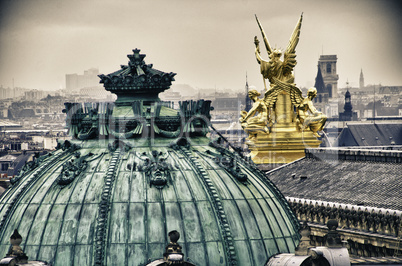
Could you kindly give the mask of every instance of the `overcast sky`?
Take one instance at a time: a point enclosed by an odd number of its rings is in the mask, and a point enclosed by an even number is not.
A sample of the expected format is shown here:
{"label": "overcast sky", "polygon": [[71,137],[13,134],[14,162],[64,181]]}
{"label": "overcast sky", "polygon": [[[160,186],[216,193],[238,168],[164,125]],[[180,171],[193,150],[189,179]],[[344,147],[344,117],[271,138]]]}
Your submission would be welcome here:
{"label": "overcast sky", "polygon": [[[352,86],[358,86],[360,70],[363,69],[366,84],[402,85],[402,1],[380,0],[305,0],[283,1],[255,0],[206,0],[200,1],[177,0],[0,0],[0,85],[11,88],[14,80],[14,86],[38,89],[55,90],[65,87],[65,74],[83,74],[84,70],[95,67],[102,73],[107,74],[119,69],[121,64],[127,64],[127,56],[136,47],[146,54],[145,63],[153,63],[155,69],[177,73],[175,84],[188,84],[196,88],[210,88],[243,90],[247,71],[249,84],[261,89],[263,84],[258,65],[255,59],[253,39],[256,34],[262,40],[254,15],[258,16],[272,45],[285,49],[301,13],[304,12],[300,41],[296,50],[298,63],[295,69],[296,82],[299,87],[312,86],[317,72],[317,61],[321,54],[336,54],[338,58],[339,87],[344,87],[347,79]],[[262,56],[267,59],[265,48],[262,44]]]}

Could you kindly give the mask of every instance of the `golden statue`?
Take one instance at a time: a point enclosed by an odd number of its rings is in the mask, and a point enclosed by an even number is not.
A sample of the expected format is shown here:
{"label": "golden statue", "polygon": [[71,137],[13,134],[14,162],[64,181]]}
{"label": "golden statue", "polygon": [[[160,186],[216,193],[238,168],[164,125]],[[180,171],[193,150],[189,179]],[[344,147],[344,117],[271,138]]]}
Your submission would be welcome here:
{"label": "golden statue", "polygon": [[241,115],[240,122],[243,128],[249,135],[248,141],[254,140],[258,132],[261,131],[268,133],[268,118],[269,116],[267,107],[263,99],[259,99],[260,93],[255,90],[250,90],[248,93],[249,98],[254,102],[252,107],[249,112],[241,111]]}
{"label": "golden statue", "polygon": [[[290,95],[290,99],[292,103],[296,108],[296,121],[298,130],[304,130],[308,129],[312,131],[314,136],[321,137],[317,132],[322,131],[324,126],[327,119],[326,115],[321,112],[317,111],[313,104],[312,100],[317,96],[317,90],[313,87],[308,89],[307,96],[306,98],[303,97],[300,89],[296,87],[294,83],[285,83],[273,77],[277,86],[277,91],[283,91]],[[274,93],[269,93],[274,96],[268,97],[265,98],[270,99],[275,98]]]}
{"label": "golden statue", "polygon": [[[312,100],[316,97],[317,93],[317,89],[313,87],[308,89],[307,96],[297,108],[298,116],[298,123],[300,126],[300,130],[304,130],[308,128],[313,132],[314,136],[321,137],[317,132],[322,131],[326,121],[327,117],[322,113],[316,110],[316,109],[313,105]],[[308,114],[308,110],[312,114],[310,115]]]}
{"label": "golden statue", "polygon": [[265,33],[256,15],[255,16],[260,29],[262,34],[265,45],[270,60],[266,61],[262,58],[260,54],[259,41],[256,35],[254,41],[256,47],[255,49],[255,53],[257,61],[260,65],[260,71],[263,77],[264,86],[267,91],[265,79],[269,80],[271,84],[271,90],[275,84],[273,77],[277,78],[281,81],[288,83],[294,83],[294,77],[292,72],[297,62],[295,59],[296,58],[295,49],[298,43],[299,39],[300,32],[302,19],[302,14],[294,30],[286,50],[284,54],[284,59],[282,62],[280,59],[283,53],[278,49],[272,49],[269,43]]}
{"label": "golden statue", "polygon": [[[259,94],[256,90],[249,91],[249,96],[254,102],[252,109],[248,112],[242,110],[240,121],[243,128],[249,135],[247,143],[251,151],[251,157],[255,163],[268,163],[289,162],[304,156],[304,149],[307,147],[318,147],[321,142],[317,137],[321,137],[317,132],[322,130],[325,124],[327,117],[316,109],[313,105],[312,101],[317,93],[316,88],[309,88],[307,98],[303,97],[300,89],[294,83],[294,76],[292,72],[297,62],[295,50],[299,40],[301,26],[303,15],[302,14],[294,30],[284,54],[283,62],[281,59],[282,53],[279,49],[272,49],[269,43],[265,33],[256,15],[256,19],[262,35],[269,58],[268,62],[261,57],[258,38],[254,37],[255,50],[255,54],[257,61],[260,65],[260,71],[263,77],[265,91],[263,100],[258,98]],[[271,83],[267,90],[266,78]],[[272,153],[277,157],[272,159]],[[279,153],[281,157],[277,159]]]}

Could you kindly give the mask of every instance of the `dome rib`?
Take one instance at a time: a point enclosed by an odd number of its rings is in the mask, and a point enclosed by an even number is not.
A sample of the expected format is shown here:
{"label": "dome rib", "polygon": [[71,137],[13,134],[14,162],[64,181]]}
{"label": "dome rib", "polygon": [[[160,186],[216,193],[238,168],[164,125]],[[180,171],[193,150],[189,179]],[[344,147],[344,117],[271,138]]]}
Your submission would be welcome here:
{"label": "dome rib", "polygon": [[[43,204],[45,198],[46,198],[48,191],[52,189],[57,178],[49,173],[56,172],[56,169],[60,168],[59,163],[68,160],[70,150],[63,151],[57,155],[53,155],[50,160],[44,163],[43,168],[39,167],[32,175],[32,179],[29,179],[24,185],[20,184],[25,188],[19,196],[18,201],[20,205],[26,205],[24,211],[20,210],[19,215],[14,215],[12,218],[17,221],[15,227],[26,236],[24,246],[31,248],[29,244],[32,230],[37,223],[41,229],[36,231],[42,236],[40,238],[42,243],[44,230],[46,226],[47,219],[43,219],[44,216],[49,217],[52,210],[53,205],[49,204]],[[40,254],[42,244],[36,247],[37,248],[36,255]],[[27,194],[28,189],[34,191],[32,195]],[[48,182],[52,184],[47,187],[43,185]],[[35,198],[37,202],[33,202]],[[27,220],[23,218],[28,217]],[[37,220],[34,218],[39,217]],[[45,177],[42,180],[41,177]],[[29,195],[29,198],[26,197]]]}
{"label": "dome rib", "polygon": [[[4,222],[4,228],[7,228],[8,223],[11,218],[17,218],[13,216],[15,213],[15,207],[19,205],[29,189],[36,185],[36,184],[40,179],[40,177],[44,175],[47,171],[53,167],[56,167],[54,163],[58,161],[61,157],[66,155],[66,153],[62,153],[57,156],[51,157],[51,159],[42,163],[44,164],[40,167],[39,167],[34,171],[29,173],[29,177],[25,182],[21,180],[21,187],[16,184],[9,190],[11,194],[9,199],[11,198],[10,204],[3,218]],[[21,217],[24,215],[26,210],[34,197],[38,192],[36,189],[35,192],[31,197],[28,204],[24,211],[20,213]],[[5,230],[4,231],[2,226],[1,232],[3,237],[10,234]],[[18,224],[16,228],[19,228],[21,220],[22,219],[18,219]],[[20,232],[25,232],[25,230],[20,230]]]}
{"label": "dome rib", "polygon": [[[258,205],[262,213],[264,213],[261,206],[256,197],[247,184],[248,183],[243,183],[239,181],[230,173],[225,169],[223,170],[227,173],[227,177],[232,179],[233,183],[238,189],[239,193],[244,197],[246,203],[250,210],[252,210],[252,207],[246,196],[240,186],[242,186],[249,191],[255,201]],[[251,212],[257,228],[262,244],[266,254],[270,253],[266,246],[265,241],[263,241],[264,237],[262,233],[256,217],[254,212]],[[248,228],[251,225],[245,223],[243,215],[237,201],[235,201],[237,209],[242,219],[245,232],[249,235]],[[252,258],[256,259],[258,257],[256,253],[255,255],[249,238],[248,245],[252,255]],[[235,198],[232,191],[228,186],[226,182],[223,183],[229,192],[234,200]],[[198,154],[201,157],[212,167],[212,166],[199,151]],[[259,262],[255,262],[257,265],[265,263],[266,259],[264,257],[264,261]],[[270,223],[269,223],[267,218],[264,214],[264,217],[269,227],[271,227]],[[221,176],[221,178],[225,178],[225,176]],[[214,169],[215,173],[217,171]],[[275,240],[276,247],[277,244]]]}
{"label": "dome rib", "polygon": [[[102,152],[100,155],[100,159],[98,160],[94,169],[95,169],[90,176],[91,176],[87,182],[83,185],[86,185],[85,189],[83,193],[83,198],[87,198],[85,197],[89,194],[88,192],[90,188],[92,182],[96,182],[95,178],[94,178],[97,173],[97,168],[98,170],[104,158],[106,153]],[[78,242],[79,230],[80,226],[81,228],[81,217],[85,217],[85,210],[84,212],[86,200],[84,199],[79,203],[75,203],[80,205],[80,208],[78,214],[79,220],[76,224],[77,228],[74,235],[74,242],[76,243]],[[76,247],[75,244],[72,248],[71,257],[71,261],[75,261],[79,260],[80,256],[74,256]],[[71,197],[69,199],[69,204],[74,204]],[[74,195],[76,191],[75,190],[76,186],[75,186],[73,191],[70,196]],[[94,235],[93,231],[88,235]],[[74,263],[79,265],[79,261]],[[80,182],[76,182],[77,184]],[[90,259],[93,257],[89,257]],[[93,228],[92,231],[94,230]]]}
{"label": "dome rib", "polygon": [[111,193],[113,187],[113,183],[115,179],[115,175],[117,167],[120,163],[121,156],[122,150],[118,149],[114,151],[112,156],[110,160],[109,168],[106,175],[104,189],[103,187],[102,198],[98,208],[98,216],[96,220],[95,230],[96,230],[94,253],[95,251],[95,258],[94,265],[104,265],[105,257],[104,255],[106,246],[106,234],[108,223],[109,214],[110,208],[109,208]]}
{"label": "dome rib", "polygon": [[[290,232],[293,231],[298,232],[299,230],[300,224],[297,218],[294,214],[287,202],[286,198],[284,196],[277,187],[270,179],[266,177],[264,173],[253,164],[251,164],[245,160],[238,160],[239,164],[245,169],[251,168],[255,172],[253,172],[260,182],[264,184],[265,185],[260,187],[265,187],[270,188],[270,191],[273,195],[270,197],[274,196],[278,201],[283,209],[287,210],[286,214],[292,223],[293,230],[290,230],[289,225],[288,226]],[[263,190],[267,191],[266,189]]]}
{"label": "dome rib", "polygon": [[[201,217],[200,213],[198,209],[199,206],[195,200],[193,200],[194,205],[195,207],[194,209],[197,215],[197,219],[201,234],[201,240],[203,244],[204,250],[206,251],[207,249],[205,234],[203,227],[201,223]],[[184,177],[183,179],[191,195],[191,198],[194,199],[196,198],[193,189],[190,185],[188,180]],[[208,254],[209,253],[205,252],[204,251],[205,259],[205,260],[207,264],[209,263]],[[177,151],[173,150],[170,152],[175,154],[175,157],[179,158]],[[179,167],[178,170],[181,174],[183,176],[185,176],[183,172]],[[174,187],[177,196],[177,188],[175,184]],[[184,222],[184,218],[183,214],[181,218]],[[183,234],[184,238],[185,239],[186,239],[185,234]],[[185,228],[183,223],[183,228]]]}
{"label": "dome rib", "polygon": [[[208,253],[206,252],[207,250],[206,239],[204,230],[201,221],[202,218],[199,209],[199,205],[197,201],[193,200],[193,203],[195,207],[194,209],[198,219],[197,218],[198,225],[200,229],[201,235],[201,240],[204,250],[205,261],[207,265],[210,264],[209,261]],[[187,178],[183,178],[184,181],[191,195],[191,198],[195,200],[196,196],[193,189],[189,183],[188,179]],[[178,160],[180,157],[178,151],[172,149],[171,153],[174,153],[175,156]],[[180,172],[181,176],[185,176],[183,170],[179,167],[176,169]],[[176,184],[174,184],[174,188],[177,196],[177,189]],[[184,222],[184,218],[183,214],[181,218]],[[183,233],[184,239],[186,239],[186,235],[184,234]],[[184,224],[182,228],[185,228]]]}
{"label": "dome rib", "polygon": [[[267,254],[273,255],[283,249],[279,248],[277,241],[278,236],[275,235],[268,218],[256,196],[255,193],[260,194],[259,192],[252,192],[249,185],[254,185],[254,179],[250,173],[248,173],[248,181],[244,183],[238,180],[225,169],[223,169],[228,175],[219,175],[218,171],[217,174],[222,180],[221,185],[224,185],[232,196],[232,200],[235,202],[238,212],[237,216],[242,218],[245,234],[249,236],[254,234],[248,232],[249,228],[257,228],[259,237],[262,243],[258,248],[256,243],[251,239],[247,239],[248,248],[253,254],[251,258],[254,261],[250,262],[243,261],[239,264],[250,264],[261,265],[266,262],[266,258],[259,257],[261,247],[265,249]],[[272,237],[276,247],[274,252],[267,249],[265,241],[269,239],[263,236],[260,227],[264,228],[268,226],[270,228]],[[238,193],[240,193],[240,199],[244,199],[248,207],[242,208],[239,204],[243,200],[237,200],[233,193],[234,192],[233,188],[229,188],[227,184],[234,183],[238,189]],[[286,245],[288,252],[292,251],[295,246],[289,246],[286,238],[292,238],[291,231],[284,232],[279,228],[281,230],[280,237],[284,240],[283,244]],[[256,213],[251,204],[254,199],[265,220],[266,224],[262,226],[261,221],[258,221],[255,215]],[[204,154],[211,154],[206,149],[201,151],[197,151],[198,155],[204,159],[214,170],[215,168],[207,158],[211,157]],[[273,207],[279,211],[278,207],[272,197],[273,191],[265,191],[266,193],[272,201]],[[244,217],[248,217],[248,215],[244,216],[242,212],[252,210],[250,213],[253,218],[244,223]],[[273,217],[274,212],[272,209],[270,204],[262,194],[261,199],[265,201],[265,205],[269,208]],[[248,200],[243,190],[246,189],[250,192],[252,199]],[[228,156],[233,158],[237,155],[226,154],[225,152],[224,156]],[[275,222],[271,224],[278,224],[280,221],[275,217]],[[282,223],[286,223],[285,219],[282,219]],[[229,180],[224,179],[231,179],[232,182],[228,182]],[[253,226],[252,222],[255,222],[255,226]],[[259,183],[258,187],[262,187]],[[281,214],[277,215],[282,217]],[[237,160],[241,160],[238,157]],[[244,256],[238,259],[244,258]]]}
{"label": "dome rib", "polygon": [[[238,202],[235,198],[231,190],[228,186],[226,182],[222,182],[223,186],[225,186],[231,197],[234,202],[234,206],[235,205],[240,218],[242,227],[246,235],[250,235],[242,212]],[[248,253],[253,254],[248,258],[252,259],[257,257],[255,253],[249,238],[245,241],[247,244],[248,249]],[[224,178],[224,176],[219,174],[216,169],[214,169],[212,165],[202,156],[200,152],[197,151],[198,156],[204,160],[212,169],[209,171],[214,171],[219,177]],[[234,178],[233,177],[226,169],[222,169],[227,173],[227,177],[232,179],[234,185],[235,184],[238,188],[238,183],[239,181]],[[246,198],[243,192],[240,188],[238,192],[242,194],[244,199]],[[263,239],[260,229],[259,229],[257,225],[257,229],[259,233],[261,239]],[[245,201],[249,208],[251,208],[248,201],[246,199]],[[265,251],[267,252],[265,245],[266,244],[262,241]],[[253,261],[252,261],[248,263],[252,266],[253,262]],[[255,217],[253,212],[252,214],[255,221]],[[265,262],[265,258],[264,260],[263,264]],[[259,264],[255,262],[254,262],[254,263]],[[222,181],[224,181],[223,178]]]}
{"label": "dome rib", "polygon": [[[39,180],[39,177],[45,173],[45,169],[47,169],[50,165],[55,163],[62,156],[69,152],[65,151],[62,153],[51,156],[49,160],[45,160],[39,167],[32,169],[28,172],[29,178],[25,181],[24,185],[17,186],[20,181],[20,175],[16,177],[17,180],[11,188],[7,190],[5,194],[2,197],[2,201],[5,202],[5,200],[8,196],[7,202],[9,203],[3,205],[3,209],[5,209],[5,212],[0,223],[0,235],[2,239],[4,236],[4,230],[7,226],[7,221],[9,220],[9,216],[14,212],[15,207],[18,203],[20,199],[24,194],[24,193],[30,186],[34,184],[35,181]],[[1,214],[3,211],[1,209]]]}
{"label": "dome rib", "polygon": [[[56,245],[59,241],[61,233],[63,229],[62,223],[64,223],[64,219],[61,218],[62,222],[57,229],[59,231],[53,231],[54,228],[48,227],[49,221],[53,221],[54,219],[50,219],[51,216],[54,216],[54,212],[63,213],[61,217],[64,217],[66,210],[67,212],[68,204],[65,203],[60,205],[55,205],[61,193],[62,198],[63,192],[68,194],[70,198],[73,192],[74,191],[63,190],[64,187],[60,187],[58,184],[59,175],[62,171],[63,167],[60,167],[70,160],[73,155],[73,150],[68,150],[65,157],[61,160],[59,159],[56,171],[52,171],[49,168],[47,172],[50,175],[43,181],[43,185],[48,182],[52,176],[53,178],[51,184],[43,194],[43,196],[35,212],[35,214],[31,219],[35,222],[38,220],[42,227],[40,237],[40,243],[44,242],[46,232],[51,231],[50,235],[58,235],[54,237]],[[26,241],[27,245],[30,237],[35,236],[35,233],[31,233],[33,228],[33,223],[31,223],[28,231],[26,234],[27,236]],[[49,248],[44,245],[39,245],[36,256],[39,257],[41,253],[42,249]],[[42,217],[41,213],[47,211],[47,213],[42,213],[47,215],[47,218],[42,223],[40,217]],[[30,202],[35,197],[37,197],[36,192],[35,195],[31,198]],[[48,210],[46,210],[46,205],[50,206]],[[53,258],[56,258],[57,254],[56,252]],[[52,172],[57,173],[53,176]],[[41,186],[41,190],[45,187]],[[63,206],[65,208],[62,210]],[[35,243],[35,240],[32,241]],[[52,197],[52,199],[48,198]],[[62,200],[59,201],[63,202]]]}
{"label": "dome rib", "polygon": [[220,225],[221,234],[223,235],[223,243],[225,244],[227,265],[236,265],[236,253],[232,237],[230,231],[230,227],[220,198],[216,191],[216,189],[210,179],[206,172],[197,160],[188,149],[187,147],[178,147],[179,151],[183,154],[186,161],[195,169],[197,174],[203,182],[205,187],[207,190],[210,197],[213,201],[213,206]]}
{"label": "dome rib", "polygon": [[[127,217],[130,217],[130,205],[132,205],[130,201],[131,197],[131,192],[132,192],[130,188],[131,188],[133,184],[134,168],[133,164],[132,163],[130,164],[131,168],[128,168],[129,162],[128,164],[129,160],[134,156],[131,151],[128,157],[126,166],[130,171],[129,175],[127,176],[128,178],[128,188],[127,190],[128,204],[126,212]],[[125,240],[125,265],[128,265],[129,249],[128,251],[129,243],[129,237],[127,236]],[[126,232],[130,232],[130,228],[128,223],[126,223],[125,226],[125,230]],[[117,190],[117,186],[113,189],[116,191]],[[125,177],[123,174],[123,178]],[[119,177],[120,176],[116,177],[119,178]]]}
{"label": "dome rib", "polygon": [[[262,188],[274,205],[275,209],[275,211],[274,212],[274,209],[268,201],[266,197],[262,197],[266,205],[269,210],[270,217],[274,219],[276,222],[271,224],[284,224],[288,225],[287,224],[285,219],[283,219],[282,215],[275,213],[276,210],[277,212],[279,209],[274,199],[271,194],[273,192],[267,190],[262,186],[261,186],[259,182],[257,182],[261,180],[253,180],[253,181],[258,183],[258,186]],[[291,230],[288,229],[288,234],[285,233],[281,226],[279,227],[281,238],[283,238],[288,251],[288,252],[292,251],[292,249],[288,244],[286,240],[286,235],[288,235],[288,237],[292,237],[291,233],[290,235]],[[275,239],[275,245],[279,252],[279,250],[280,250],[277,239],[278,239],[278,235],[277,237],[275,231],[272,227],[268,217],[267,216],[267,212],[263,211],[265,217],[268,221],[268,225],[271,230],[273,238]]]}

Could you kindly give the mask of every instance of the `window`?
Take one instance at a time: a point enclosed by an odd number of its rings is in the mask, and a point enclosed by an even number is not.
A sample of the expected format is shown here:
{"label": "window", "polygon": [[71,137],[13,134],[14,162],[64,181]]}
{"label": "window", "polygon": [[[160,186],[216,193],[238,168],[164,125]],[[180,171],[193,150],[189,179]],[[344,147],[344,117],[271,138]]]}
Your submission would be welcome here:
{"label": "window", "polygon": [[332,73],[332,71],[331,64],[329,63],[327,63],[326,70],[327,68],[327,73]]}
{"label": "window", "polygon": [[1,166],[1,171],[7,171],[9,166],[9,164],[7,163],[2,163]]}
{"label": "window", "polygon": [[329,84],[326,86],[326,89],[328,93],[329,98],[332,98],[332,86],[333,85]]}

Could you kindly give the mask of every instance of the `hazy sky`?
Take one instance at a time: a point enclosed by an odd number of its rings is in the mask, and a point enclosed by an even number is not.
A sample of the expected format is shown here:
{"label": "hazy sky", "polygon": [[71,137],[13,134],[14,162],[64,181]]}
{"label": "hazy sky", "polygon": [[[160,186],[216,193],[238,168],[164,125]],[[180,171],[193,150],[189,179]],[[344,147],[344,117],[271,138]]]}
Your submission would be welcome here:
{"label": "hazy sky", "polygon": [[[65,87],[65,74],[75,73],[82,74],[84,70],[95,67],[105,74],[113,72],[128,61],[126,55],[132,53],[132,49],[137,48],[147,55],[145,63],[153,63],[155,68],[167,72],[177,72],[175,84],[188,84],[197,88],[210,88],[243,90],[247,71],[249,84],[261,89],[263,84],[258,65],[255,59],[253,39],[256,34],[262,40],[254,15],[258,16],[272,45],[285,49],[291,34],[302,12],[304,16],[299,43],[296,50],[298,63],[295,69],[296,83],[300,86],[313,86],[317,70],[317,62],[320,54],[338,54],[339,87],[344,87],[347,79],[352,86],[358,86],[359,73],[362,67],[366,84],[402,85],[402,1],[380,0],[296,0],[292,1],[246,0],[205,0],[201,1],[177,0],[0,0],[0,85],[11,88],[13,78],[15,86],[40,89],[57,89]],[[262,44],[262,56],[267,59],[265,48]]]}

